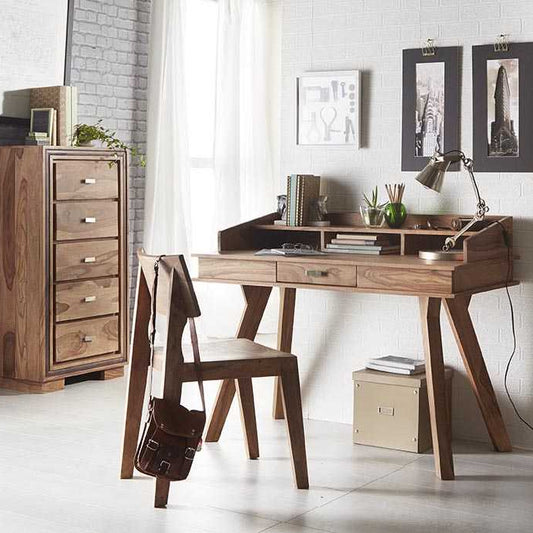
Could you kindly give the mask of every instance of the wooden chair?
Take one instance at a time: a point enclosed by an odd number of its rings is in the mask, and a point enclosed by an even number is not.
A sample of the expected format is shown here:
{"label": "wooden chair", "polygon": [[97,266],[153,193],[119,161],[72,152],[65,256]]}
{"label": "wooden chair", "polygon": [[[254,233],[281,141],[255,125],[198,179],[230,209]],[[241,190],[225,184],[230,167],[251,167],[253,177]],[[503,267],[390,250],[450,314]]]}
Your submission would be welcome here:
{"label": "wooden chair", "polygon": [[[249,459],[258,459],[259,452],[253,392],[251,377],[277,376],[281,379],[284,404],[296,486],[302,490],[309,487],[297,359],[295,356],[265,347],[247,339],[238,338],[230,340],[206,344],[201,350],[201,372],[203,380],[234,380],[240,402],[242,423]],[[180,402],[182,383],[197,381],[193,362],[185,362],[182,347],[182,335],[188,319],[200,316],[200,310],[184,258],[180,256],[165,256],[160,263],[157,298],[158,314],[166,315],[168,327],[166,349],[162,354],[163,394],[165,398]],[[126,415],[122,455],[121,478],[132,478],[134,469],[134,459],[139,433],[150,359],[148,329],[151,310],[152,289],[155,257],[146,255],[142,250],[137,253],[140,263],[134,315]],[[155,507],[164,507],[168,501],[169,481],[156,479]]]}

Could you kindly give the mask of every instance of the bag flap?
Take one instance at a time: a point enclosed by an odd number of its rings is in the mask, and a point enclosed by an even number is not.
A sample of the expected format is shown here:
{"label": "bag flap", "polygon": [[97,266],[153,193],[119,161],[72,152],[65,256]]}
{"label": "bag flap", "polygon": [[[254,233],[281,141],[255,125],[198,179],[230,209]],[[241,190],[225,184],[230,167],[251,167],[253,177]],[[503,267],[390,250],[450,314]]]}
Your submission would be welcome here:
{"label": "bag flap", "polygon": [[157,427],[168,434],[190,438],[197,437],[201,437],[205,425],[206,419],[205,411],[189,410],[185,407],[169,400],[154,398],[152,407],[153,411],[154,420]]}

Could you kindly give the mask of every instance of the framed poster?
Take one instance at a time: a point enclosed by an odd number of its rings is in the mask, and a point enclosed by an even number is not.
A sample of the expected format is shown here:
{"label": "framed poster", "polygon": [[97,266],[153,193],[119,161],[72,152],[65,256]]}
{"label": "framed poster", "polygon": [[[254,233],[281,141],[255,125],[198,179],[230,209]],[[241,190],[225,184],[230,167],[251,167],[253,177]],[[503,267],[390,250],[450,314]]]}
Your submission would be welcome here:
{"label": "framed poster", "polygon": [[533,43],[511,43],[506,51],[495,51],[495,45],[474,46],[472,58],[473,62],[473,156],[476,172],[533,172],[533,92],[531,88],[533,83]]}
{"label": "framed poster", "polygon": [[[403,50],[402,117],[402,171],[418,171],[424,168],[435,151],[443,152],[460,149],[460,87],[461,47],[445,47],[433,49],[431,55],[424,55],[422,49],[411,49]],[[459,163],[450,166],[450,170],[459,170]]]}
{"label": "framed poster", "polygon": [[299,77],[297,81],[297,145],[341,145],[359,148],[360,144],[360,71],[346,71],[310,72]]}

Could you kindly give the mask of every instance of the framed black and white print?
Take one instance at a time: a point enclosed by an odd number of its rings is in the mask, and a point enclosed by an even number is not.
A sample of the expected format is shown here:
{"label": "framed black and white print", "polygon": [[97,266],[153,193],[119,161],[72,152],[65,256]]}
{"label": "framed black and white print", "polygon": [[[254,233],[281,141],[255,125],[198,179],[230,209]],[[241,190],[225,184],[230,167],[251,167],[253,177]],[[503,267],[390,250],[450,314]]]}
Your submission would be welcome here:
{"label": "framed black and white print", "polygon": [[[444,47],[435,49],[433,55],[424,55],[421,48],[403,50],[402,118],[402,171],[418,171],[424,168],[435,151],[444,152],[451,150],[460,149],[460,87],[461,47]],[[459,170],[459,164],[453,164],[449,170]]]}
{"label": "framed black and white print", "polygon": [[301,75],[297,81],[297,145],[329,145],[348,146],[359,148],[360,144],[360,71],[337,71],[311,72]]}
{"label": "framed black and white print", "polygon": [[510,43],[507,51],[495,51],[494,45],[473,46],[473,157],[476,171],[484,172],[533,172],[533,93],[532,89],[533,79],[533,43]]}

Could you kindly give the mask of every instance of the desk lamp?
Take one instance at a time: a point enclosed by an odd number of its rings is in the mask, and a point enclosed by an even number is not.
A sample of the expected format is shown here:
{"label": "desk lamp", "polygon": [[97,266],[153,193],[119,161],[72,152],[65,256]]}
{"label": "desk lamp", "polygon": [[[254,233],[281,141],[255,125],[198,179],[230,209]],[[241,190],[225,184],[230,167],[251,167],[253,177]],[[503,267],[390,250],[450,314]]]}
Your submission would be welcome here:
{"label": "desk lamp", "polygon": [[453,150],[445,153],[436,152],[432,157],[424,169],[416,176],[416,180],[425,187],[434,191],[440,194],[442,187],[445,173],[449,168],[451,164],[461,161],[464,167],[469,173],[471,183],[477,199],[477,210],[470,222],[463,227],[453,236],[446,238],[445,242],[441,250],[433,251],[419,251],[419,257],[423,259],[432,260],[462,260],[462,253],[454,250],[457,240],[477,222],[483,220],[489,208],[481,197],[478,188],[473,171],[473,163],[472,159],[467,158],[463,152],[458,150]]}

